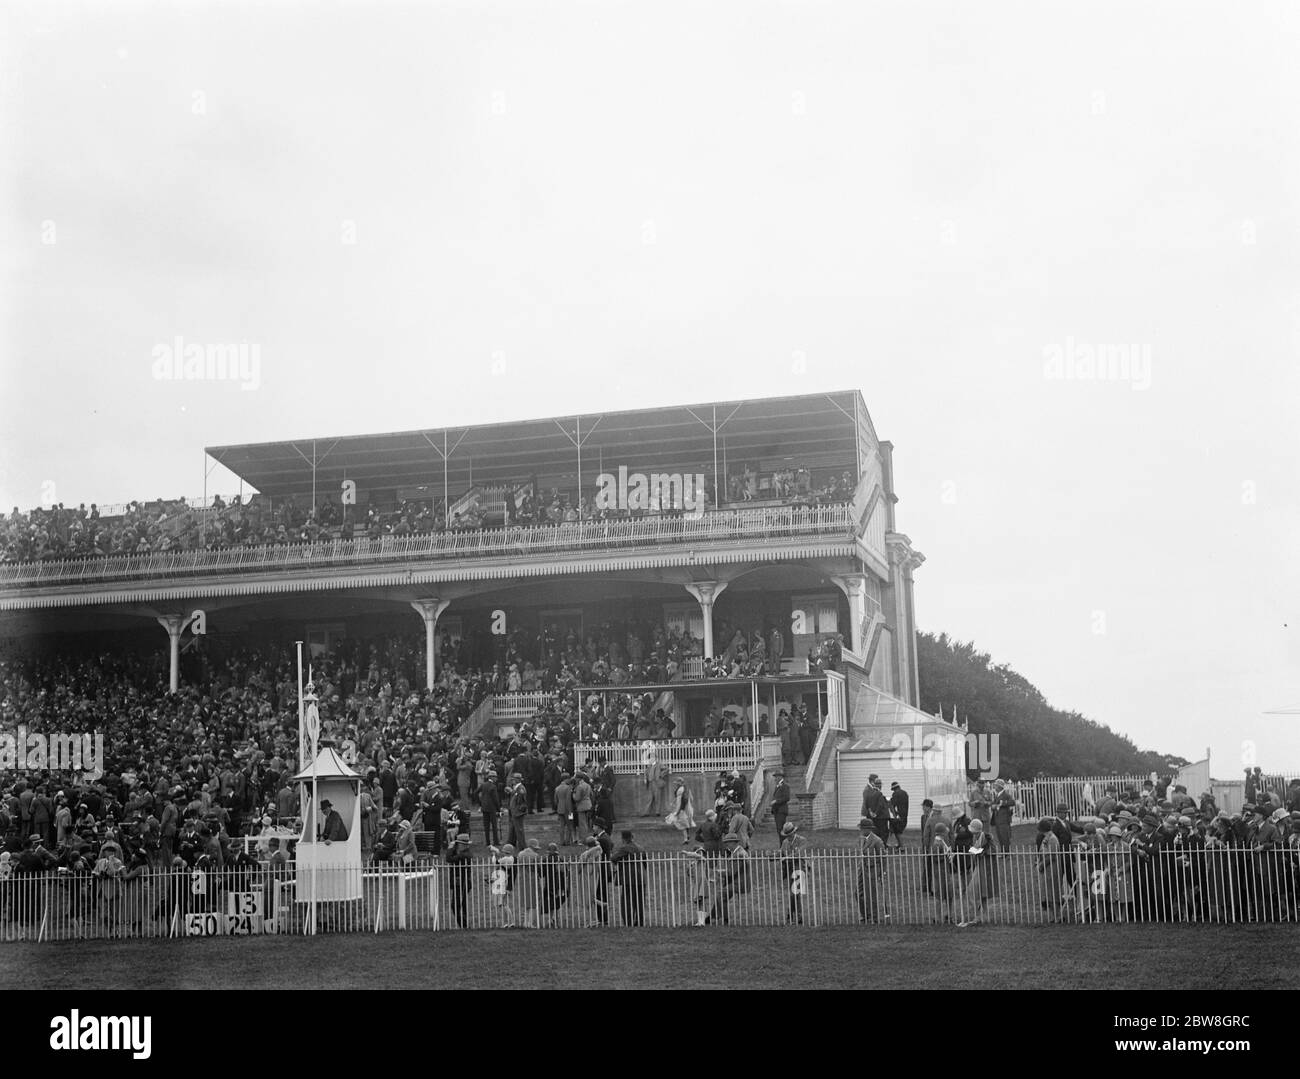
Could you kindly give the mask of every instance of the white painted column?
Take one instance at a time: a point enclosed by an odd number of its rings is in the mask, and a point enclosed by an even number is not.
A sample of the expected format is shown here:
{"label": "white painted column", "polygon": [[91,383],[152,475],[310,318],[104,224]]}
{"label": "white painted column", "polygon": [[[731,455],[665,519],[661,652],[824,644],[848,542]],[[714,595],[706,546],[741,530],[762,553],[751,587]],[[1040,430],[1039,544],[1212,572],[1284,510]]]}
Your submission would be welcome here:
{"label": "white painted column", "polygon": [[170,693],[177,693],[179,686],[179,649],[181,634],[188,620],[181,615],[169,615],[167,616],[156,616],[157,621],[167,632],[169,636],[170,663],[169,678],[169,689]]}
{"label": "white painted column", "polygon": [[714,659],[713,618],[713,608],[716,598],[727,586],[726,582],[711,581],[685,584],[684,588],[695,598],[700,605],[703,617],[704,639],[704,654],[706,659]]}
{"label": "white painted column", "polygon": [[411,606],[421,617],[425,625],[426,637],[425,647],[426,655],[426,688],[433,689],[436,677],[436,627],[438,619],[449,605],[450,601],[436,598],[429,598],[411,602]]}
{"label": "white painted column", "polygon": [[866,616],[866,583],[864,574],[837,575],[833,578],[838,587],[844,592],[848,600],[850,615],[850,642],[852,651],[857,655],[865,657],[867,642],[862,638]]}

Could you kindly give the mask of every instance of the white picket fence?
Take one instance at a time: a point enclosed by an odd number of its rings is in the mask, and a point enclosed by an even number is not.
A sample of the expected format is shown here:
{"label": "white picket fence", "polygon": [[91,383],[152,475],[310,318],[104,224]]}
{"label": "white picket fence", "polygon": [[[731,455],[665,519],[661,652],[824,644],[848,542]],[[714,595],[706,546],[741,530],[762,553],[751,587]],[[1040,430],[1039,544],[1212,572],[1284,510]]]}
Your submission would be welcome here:
{"label": "white picket fence", "polygon": [[1298,923],[1297,869],[1292,851],[1170,850],[1144,857],[1122,844],[1045,854],[1027,849],[948,856],[914,851],[889,855],[842,850],[671,851],[615,850],[611,861],[599,854],[504,855],[498,860],[485,852],[456,865],[437,859],[326,870],[329,894],[352,897],[313,904],[304,899],[295,867],[258,865],[245,871],[149,870],[107,880],[84,872],[19,875],[0,882],[0,955],[6,942],[198,937],[417,930],[592,927],[783,926],[924,926],[938,922],[1034,925],[1049,923]]}
{"label": "white picket fence", "polygon": [[1121,795],[1126,791],[1141,791],[1143,784],[1151,775],[1121,775],[1069,777],[1041,777],[1034,780],[1015,783],[1013,789],[1017,802],[1016,819],[1020,821],[1036,821],[1044,817],[1055,816],[1057,805],[1064,804],[1069,808],[1069,817],[1076,818],[1093,815],[1107,788],[1112,787]]}
{"label": "white picket fence", "polygon": [[531,692],[533,693],[504,693],[494,694],[491,699],[492,720],[498,727],[511,724],[517,725],[532,719],[539,709],[548,709],[554,704],[555,694]]}

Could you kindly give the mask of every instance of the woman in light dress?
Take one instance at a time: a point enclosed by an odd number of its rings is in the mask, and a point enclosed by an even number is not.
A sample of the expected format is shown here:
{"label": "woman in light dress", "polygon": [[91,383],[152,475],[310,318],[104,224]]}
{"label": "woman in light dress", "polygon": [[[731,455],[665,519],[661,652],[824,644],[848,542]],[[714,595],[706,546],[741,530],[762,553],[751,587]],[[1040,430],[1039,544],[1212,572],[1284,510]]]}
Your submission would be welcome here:
{"label": "woman in light dress", "polygon": [[672,810],[665,818],[665,822],[678,830],[682,837],[683,846],[689,844],[689,835],[695,829],[694,809],[691,794],[683,779],[679,777],[675,781]]}

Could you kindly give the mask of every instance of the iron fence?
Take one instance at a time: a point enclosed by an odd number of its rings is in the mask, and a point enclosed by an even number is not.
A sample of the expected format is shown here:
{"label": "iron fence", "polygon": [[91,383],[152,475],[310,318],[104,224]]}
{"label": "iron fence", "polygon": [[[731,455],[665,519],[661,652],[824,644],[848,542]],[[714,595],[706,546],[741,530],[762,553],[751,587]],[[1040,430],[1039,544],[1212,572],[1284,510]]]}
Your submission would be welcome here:
{"label": "iron fence", "polygon": [[752,851],[745,854],[678,852],[615,852],[614,857],[529,854],[458,862],[421,858],[409,864],[317,870],[314,905],[307,872],[290,865],[209,871],[178,869],[107,878],[89,873],[18,874],[0,882],[0,939],[52,941],[91,938],[174,938],[201,936],[385,931],[638,926],[669,928],[715,925],[800,926],[967,924],[1024,925],[1124,922],[1297,923],[1298,857],[1296,850],[1251,851],[1228,849],[1168,850],[1142,857],[1126,845],[1046,854],[1027,849],[947,857],[914,851],[870,856],[847,850]]}

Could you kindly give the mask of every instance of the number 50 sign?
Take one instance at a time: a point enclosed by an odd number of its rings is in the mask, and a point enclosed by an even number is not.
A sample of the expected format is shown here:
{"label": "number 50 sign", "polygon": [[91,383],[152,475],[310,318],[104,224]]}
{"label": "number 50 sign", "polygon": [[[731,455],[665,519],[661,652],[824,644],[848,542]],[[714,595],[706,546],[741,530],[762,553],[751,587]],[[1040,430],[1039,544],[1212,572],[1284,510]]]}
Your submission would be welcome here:
{"label": "number 50 sign", "polygon": [[227,894],[227,912],[224,916],[215,912],[191,912],[186,917],[186,936],[212,937],[222,935],[255,935],[265,932],[262,893],[258,891],[231,893]]}

